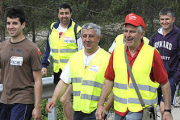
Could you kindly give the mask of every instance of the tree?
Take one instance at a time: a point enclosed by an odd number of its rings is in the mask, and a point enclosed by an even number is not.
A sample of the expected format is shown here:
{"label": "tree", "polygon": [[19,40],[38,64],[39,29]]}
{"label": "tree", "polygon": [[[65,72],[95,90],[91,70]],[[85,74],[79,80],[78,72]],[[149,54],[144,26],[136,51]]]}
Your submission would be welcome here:
{"label": "tree", "polygon": [[4,19],[4,10],[5,12],[4,7],[4,0],[0,0],[0,31],[1,35],[0,42],[5,40],[5,32]]}

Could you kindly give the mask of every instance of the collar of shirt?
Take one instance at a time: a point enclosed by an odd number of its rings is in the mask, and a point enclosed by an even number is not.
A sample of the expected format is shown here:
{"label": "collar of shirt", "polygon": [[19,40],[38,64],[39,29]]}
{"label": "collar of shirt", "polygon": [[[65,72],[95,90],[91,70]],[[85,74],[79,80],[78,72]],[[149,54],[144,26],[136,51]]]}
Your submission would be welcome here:
{"label": "collar of shirt", "polygon": [[99,48],[96,52],[89,56],[85,55],[85,52],[83,57],[84,59],[84,63],[85,69],[87,67],[97,53],[101,48],[99,46]]}
{"label": "collar of shirt", "polygon": [[131,56],[131,55],[127,46],[126,47],[126,52],[128,56],[128,58],[129,60],[129,57],[134,58],[135,57],[136,58],[139,52],[144,44],[144,42],[145,41],[141,40],[141,44],[137,50],[136,51],[135,55],[132,57]]}

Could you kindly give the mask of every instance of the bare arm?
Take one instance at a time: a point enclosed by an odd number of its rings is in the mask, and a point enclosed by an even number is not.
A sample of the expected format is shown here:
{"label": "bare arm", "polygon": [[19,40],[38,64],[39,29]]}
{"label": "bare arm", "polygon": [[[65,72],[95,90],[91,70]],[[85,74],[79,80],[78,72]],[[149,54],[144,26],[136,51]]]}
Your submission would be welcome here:
{"label": "bare arm", "polygon": [[113,92],[111,92],[110,96],[107,102],[104,107],[105,111],[109,111],[113,105],[114,101]]}
{"label": "bare arm", "polygon": [[42,91],[42,78],[41,71],[33,71],[33,75],[35,82],[34,90],[35,92],[35,108],[33,110],[32,115],[34,120],[42,118],[41,117],[41,105]]}
{"label": "bare arm", "polygon": [[[104,82],[104,84],[102,88],[101,94],[97,107],[96,115],[96,119],[99,120],[103,119],[104,115],[104,110],[105,112],[104,107],[104,102],[112,90],[113,86],[113,83],[115,82],[111,81],[110,81],[106,79]],[[107,106],[110,106],[110,104],[105,107],[107,108],[105,109],[109,108]],[[111,103],[111,101],[108,102]]]}
{"label": "bare arm", "polygon": [[[169,82],[165,83],[167,84],[161,85],[161,87],[162,91],[164,100],[164,109],[171,109],[171,91]],[[172,120],[172,115],[168,112],[164,112],[163,116],[163,120]]]}
{"label": "bare arm", "polygon": [[46,104],[46,111],[51,113],[51,110],[49,109],[51,109],[55,106],[56,102],[65,92],[69,85],[70,84],[66,84],[64,81],[60,80],[57,85],[54,92],[52,97],[50,101]]}

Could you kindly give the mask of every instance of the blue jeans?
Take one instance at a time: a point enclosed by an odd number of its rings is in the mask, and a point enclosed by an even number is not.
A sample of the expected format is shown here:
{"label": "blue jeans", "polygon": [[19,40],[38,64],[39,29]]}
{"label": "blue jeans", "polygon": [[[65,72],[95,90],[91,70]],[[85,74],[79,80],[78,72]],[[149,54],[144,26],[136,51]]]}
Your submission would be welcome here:
{"label": "blue jeans", "polygon": [[32,115],[32,111],[34,107],[34,104],[6,104],[0,103],[0,120],[31,120]]}
{"label": "blue jeans", "polygon": [[[169,79],[169,82],[171,90],[171,104],[173,104],[175,92],[176,91],[176,87],[174,83],[174,79],[175,78],[171,77],[167,79]],[[164,102],[164,100],[162,94],[161,86],[160,85],[157,91],[158,91],[158,102],[159,106],[161,101]]]}
{"label": "blue jeans", "polygon": [[125,115],[127,116],[121,116],[115,113],[115,120],[142,120],[143,113],[137,112],[130,112],[130,111]]}

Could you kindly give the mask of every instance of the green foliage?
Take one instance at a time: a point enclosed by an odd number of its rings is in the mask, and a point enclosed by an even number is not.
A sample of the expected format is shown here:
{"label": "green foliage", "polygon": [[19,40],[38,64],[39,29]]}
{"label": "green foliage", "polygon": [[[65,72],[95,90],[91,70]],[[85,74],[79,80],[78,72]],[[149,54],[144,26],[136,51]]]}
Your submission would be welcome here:
{"label": "green foliage", "polygon": [[[24,33],[32,33],[31,31],[39,29],[49,28],[50,24],[53,22],[58,20],[57,15],[57,8],[59,4],[64,3],[68,3],[72,6],[73,14],[72,18],[73,18],[75,22],[81,25],[85,22],[82,21],[88,21],[93,22],[100,25],[104,27],[106,25],[114,23],[121,23],[123,22],[126,15],[132,12],[141,16],[144,18],[146,25],[146,34],[149,38],[155,31],[156,33],[156,28],[160,26],[158,24],[153,22],[154,19],[158,19],[158,13],[161,8],[166,7],[171,7],[175,9],[177,18],[175,24],[176,22],[177,27],[180,27],[180,12],[179,14],[180,5],[179,7],[180,1],[178,0],[174,0],[170,1],[166,0],[162,1],[152,0],[105,0],[107,1],[101,0],[67,0],[61,0],[61,3],[59,0],[55,0],[51,1],[45,0],[6,0],[4,1],[4,5],[5,13],[10,7],[15,6],[21,7],[25,10],[27,17],[27,21],[26,28]],[[116,34],[114,34],[114,35],[109,37],[108,35],[102,38],[105,39],[112,39],[111,37],[114,39]],[[105,34],[105,35],[110,31],[104,30],[102,31],[103,35]],[[5,21],[1,21],[2,24]],[[106,41],[108,40],[103,40]]]}
{"label": "green foliage", "polygon": [[[41,102],[41,108],[42,116],[42,120],[48,120],[48,119],[47,116],[48,118],[48,114],[45,110],[46,104],[48,101],[47,99],[42,99]],[[62,103],[59,101],[57,103],[57,120],[65,120],[64,116],[63,111]]]}
{"label": "green foliage", "polygon": [[65,120],[63,112],[63,107],[61,102],[59,100],[57,103],[57,120]]}
{"label": "green foliage", "polygon": [[47,115],[49,114],[45,111],[46,103],[49,101],[46,99],[42,99],[41,102],[41,110],[42,116],[42,120],[47,120]]}

